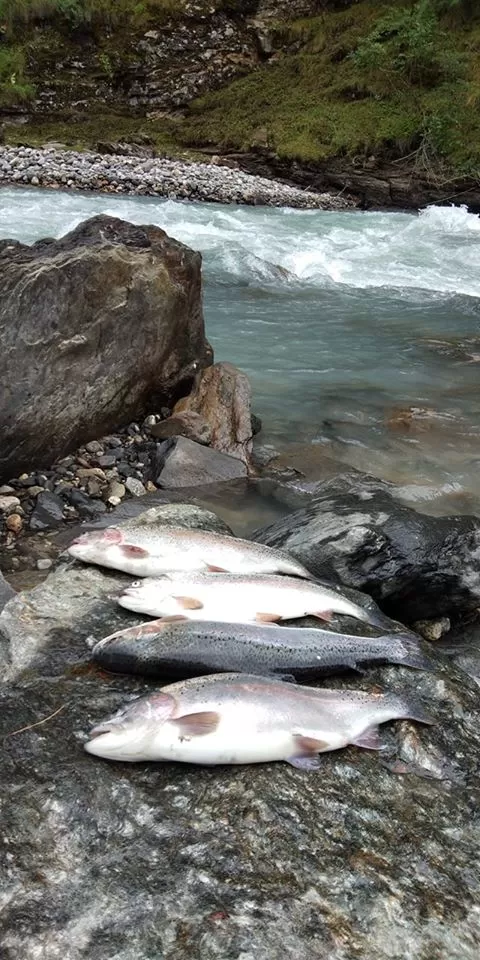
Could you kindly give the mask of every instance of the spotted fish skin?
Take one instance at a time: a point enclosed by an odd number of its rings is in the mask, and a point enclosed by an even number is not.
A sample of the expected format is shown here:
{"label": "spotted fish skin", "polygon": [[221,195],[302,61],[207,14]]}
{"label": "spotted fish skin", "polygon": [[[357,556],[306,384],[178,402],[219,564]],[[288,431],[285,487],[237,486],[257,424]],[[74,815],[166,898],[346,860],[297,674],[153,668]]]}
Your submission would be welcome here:
{"label": "spotted fish skin", "polygon": [[155,692],[131,702],[112,717],[98,724],[91,732],[85,748],[90,754],[110,759],[134,762],[149,760],[167,760],[208,765],[227,764],[244,764],[283,760],[306,771],[319,767],[319,754],[353,744],[370,749],[380,749],[377,725],[393,719],[410,718],[425,723],[432,722],[421,706],[397,695],[348,690],[315,689],[256,675],[225,673],[186,680],[166,686]]}
{"label": "spotted fish skin", "polygon": [[308,579],[313,579],[311,574],[304,566],[284,552],[255,542],[213,532],[151,524],[128,529],[111,527],[104,530],[87,532],[73,541],[68,550],[71,556],[81,561],[111,568],[139,577],[155,577],[171,571],[223,571],[231,573],[278,573]]}
{"label": "spotted fish skin", "polygon": [[375,637],[342,634],[327,630],[260,624],[236,624],[195,621],[170,622],[155,619],[137,627],[128,628],[100,641],[92,650],[92,658],[104,668],[114,672],[129,673],[154,678],[180,678],[232,671],[265,675],[291,676],[298,679],[313,678],[374,663],[394,663],[427,670],[431,667],[414,635],[396,633]]}

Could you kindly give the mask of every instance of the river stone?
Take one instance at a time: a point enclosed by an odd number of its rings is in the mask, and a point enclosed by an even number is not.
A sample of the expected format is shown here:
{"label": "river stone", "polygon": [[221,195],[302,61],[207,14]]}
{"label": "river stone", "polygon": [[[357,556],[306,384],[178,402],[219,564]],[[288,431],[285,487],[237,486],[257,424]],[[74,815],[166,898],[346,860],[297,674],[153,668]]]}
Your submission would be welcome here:
{"label": "river stone", "polygon": [[392,485],[357,472],[311,485],[311,497],[305,506],[255,533],[254,539],[271,546],[283,548],[303,563],[317,576],[364,591],[375,599],[386,614],[405,623],[445,616],[453,617],[480,606],[480,520],[470,516],[434,517],[421,514],[394,499]]}
{"label": "river stone", "polygon": [[159,456],[163,462],[155,482],[163,488],[189,487],[246,477],[247,473],[246,465],[238,459],[211,448],[207,448],[184,437],[178,437],[157,446],[162,447]]}
{"label": "river stone", "polygon": [[12,240],[0,240],[0,336],[2,344],[0,359],[0,481],[57,458],[93,439],[134,420],[182,395],[198,370],[211,361],[211,350],[205,338],[201,299],[201,257],[156,226],[137,226],[102,214],[86,221],[59,240],[42,240],[28,247]]}
{"label": "river stone", "polygon": [[303,956],[317,960],[403,960],[407,957],[478,960],[479,844],[474,820],[479,800],[480,725],[478,687],[434,651],[437,672],[426,674],[393,667],[373,670],[360,679],[333,678],[328,685],[378,691],[379,686],[423,701],[438,723],[432,728],[404,722],[383,727],[384,754],[352,748],[324,756],[321,771],[308,774],[281,763],[239,767],[196,768],[190,765],[105,762],[87,755],[82,746],[90,728],[132,697],[153,688],[137,678],[107,675],[90,664],[87,641],[141,620],[116,605],[114,598],[130,578],[65,559],[46,581],[28,593],[14,597],[0,615],[0,653],[6,678],[0,689],[0,781],[10,798],[2,813],[2,837],[7,857],[0,878],[3,948],[9,960],[34,960],[38,957],[102,960],[197,960],[201,958],[273,960]]}
{"label": "river stone", "polygon": [[216,449],[249,464],[252,451],[253,432],[251,410],[251,387],[247,375],[228,362],[218,363],[199,373],[196,379],[194,388],[190,395],[178,401],[174,408],[173,415],[193,412],[201,415],[211,429],[210,445]]}
{"label": "river stone", "polygon": [[186,411],[183,413],[178,413],[173,415],[162,421],[150,427],[150,431],[153,437],[160,440],[164,440],[176,436],[183,436],[196,442],[204,445],[208,445],[212,438],[212,429],[203,416],[193,411]]}
{"label": "river stone", "polygon": [[37,496],[34,509],[30,519],[30,528],[34,531],[43,531],[61,525],[64,519],[64,502],[60,497],[53,493],[48,491],[44,491]]}
{"label": "river stone", "polygon": [[15,591],[10,585],[0,571],[0,612],[8,601],[15,595]]}

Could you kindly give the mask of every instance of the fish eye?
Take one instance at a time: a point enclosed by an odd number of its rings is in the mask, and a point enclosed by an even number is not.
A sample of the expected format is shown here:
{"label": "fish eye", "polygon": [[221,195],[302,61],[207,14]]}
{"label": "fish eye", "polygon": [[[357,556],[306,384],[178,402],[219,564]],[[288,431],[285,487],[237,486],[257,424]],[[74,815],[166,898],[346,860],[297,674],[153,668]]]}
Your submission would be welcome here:
{"label": "fish eye", "polygon": [[136,588],[142,585],[142,580],[135,580],[129,585],[132,587]]}

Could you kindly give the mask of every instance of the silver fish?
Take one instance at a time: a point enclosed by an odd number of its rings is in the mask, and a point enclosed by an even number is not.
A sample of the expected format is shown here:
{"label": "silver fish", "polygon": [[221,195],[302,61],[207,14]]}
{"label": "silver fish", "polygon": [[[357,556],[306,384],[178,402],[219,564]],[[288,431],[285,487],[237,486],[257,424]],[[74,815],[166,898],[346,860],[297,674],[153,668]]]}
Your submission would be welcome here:
{"label": "silver fish", "polygon": [[243,764],[283,760],[296,767],[307,770],[316,769],[320,764],[319,754],[354,744],[370,749],[380,749],[377,725],[395,718],[410,718],[426,723],[432,722],[421,707],[393,694],[370,694],[366,692],[316,689],[253,675],[229,673],[187,680],[164,687],[159,691],[131,702],[112,717],[93,728],[85,748],[89,753],[106,758],[127,761],[168,760],[210,765],[223,764]]}
{"label": "silver fish", "polygon": [[335,587],[286,576],[266,575],[222,574],[218,573],[172,574],[160,578],[147,578],[134,582],[124,589],[118,600],[119,604],[128,609],[157,617],[179,616],[189,619],[228,622],[273,622],[311,615],[328,621],[334,612],[376,624],[376,615],[344,597]]}
{"label": "silver fish", "polygon": [[71,556],[82,561],[119,570],[140,577],[153,577],[172,571],[200,571],[242,573],[278,573],[309,579],[314,579],[306,568],[282,551],[251,541],[206,531],[156,525],[152,524],[130,529],[108,528],[104,530],[87,532],[73,541],[68,550]]}
{"label": "silver fish", "polygon": [[430,662],[422,652],[419,640],[413,635],[397,633],[375,637],[342,634],[327,630],[259,624],[235,624],[195,621],[168,622],[161,620],[153,620],[138,626],[127,628],[99,641],[92,650],[92,658],[103,667],[114,672],[129,673],[156,678],[163,677],[181,678],[233,671],[265,675],[290,676],[300,679],[320,676],[346,668],[355,669],[367,663],[395,663],[420,669],[431,669]]}

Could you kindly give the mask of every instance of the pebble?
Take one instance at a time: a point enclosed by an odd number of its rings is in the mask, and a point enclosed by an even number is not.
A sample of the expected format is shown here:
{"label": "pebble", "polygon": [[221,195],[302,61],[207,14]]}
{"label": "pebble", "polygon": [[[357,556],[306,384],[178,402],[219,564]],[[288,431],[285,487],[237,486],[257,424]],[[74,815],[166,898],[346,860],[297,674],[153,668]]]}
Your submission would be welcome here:
{"label": "pebble", "polygon": [[42,558],[38,559],[36,565],[39,571],[50,569],[53,564],[52,558]]}
{"label": "pebble", "polygon": [[28,496],[31,497],[36,497],[46,489],[42,486],[35,485],[37,486],[30,487],[28,490]]}
{"label": "pebble", "polygon": [[102,455],[104,452],[104,448],[102,444],[98,441],[94,440],[95,441],[91,441],[85,445],[85,450],[89,453]]}
{"label": "pebble", "polygon": [[126,488],[124,484],[114,480],[109,483],[109,484],[104,495],[110,504],[112,497],[119,501],[125,496],[126,492]]}
{"label": "pebble", "polygon": [[77,477],[82,478],[95,478],[105,482],[106,478],[104,471],[99,467],[81,467],[76,471]]}
{"label": "pebble", "polygon": [[23,528],[23,521],[21,516],[16,513],[12,513],[7,517],[6,522],[6,526],[8,530],[16,536],[20,533]]}
{"label": "pebble", "polygon": [[0,487],[0,496],[12,494],[15,494],[15,488],[7,484]]}
{"label": "pebble", "polygon": [[340,210],[355,206],[354,202],[338,194],[316,193],[217,164],[158,158],[154,159],[62,150],[5,146],[0,148],[0,183],[29,183],[33,186],[43,187],[159,196],[199,201],[290,207],[301,209],[323,209]]}
{"label": "pebble", "polygon": [[20,499],[15,496],[6,495],[4,496],[0,496],[0,512],[6,514],[12,512],[16,507],[20,506]]}
{"label": "pebble", "polygon": [[127,477],[125,482],[125,486],[129,493],[136,497],[143,496],[147,492],[145,487],[141,481],[133,477]]}

